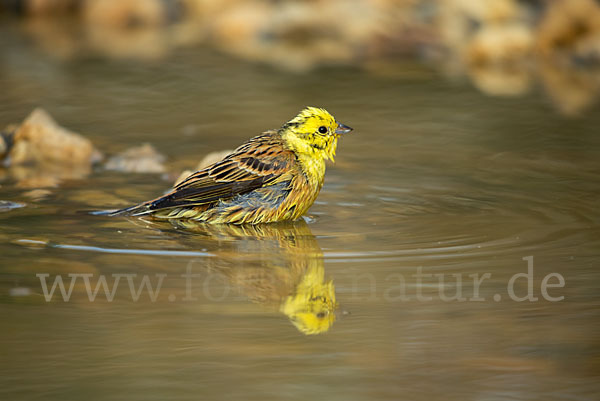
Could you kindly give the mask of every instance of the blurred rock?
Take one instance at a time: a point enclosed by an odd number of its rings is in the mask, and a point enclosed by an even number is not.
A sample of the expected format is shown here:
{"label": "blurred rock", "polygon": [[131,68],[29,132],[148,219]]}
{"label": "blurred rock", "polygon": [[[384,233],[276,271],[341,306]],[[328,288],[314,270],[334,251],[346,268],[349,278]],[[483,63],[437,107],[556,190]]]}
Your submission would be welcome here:
{"label": "blurred rock", "polygon": [[80,135],[58,125],[45,110],[39,108],[34,110],[14,132],[13,139],[13,145],[8,155],[9,165],[32,164],[50,164],[81,165],[88,166],[102,159],[102,154],[94,147],[90,141]]}
{"label": "blurred rock", "polygon": [[450,0],[437,3],[440,9],[438,21],[440,36],[445,45],[449,70],[461,75],[466,74],[470,76],[476,86],[485,93],[497,96],[520,95],[528,91],[531,85],[530,61],[533,45],[533,34],[528,17],[527,9],[514,0]]}
{"label": "blurred rock", "polygon": [[480,31],[490,27],[496,27],[515,23],[523,18],[523,11],[515,0],[446,0],[437,2],[436,23],[440,38],[447,48],[456,55],[461,56],[464,49],[469,46],[474,36]]}
{"label": "blurred rock", "polygon": [[[313,4],[304,2],[286,2],[275,5],[260,2],[240,4],[219,16],[211,23],[210,37],[221,50],[255,61],[274,63],[287,69],[303,71],[313,68],[316,62],[325,62],[335,59],[347,60],[349,56],[345,44],[336,41],[322,28],[325,17],[322,13],[313,13],[310,19],[305,18],[314,10]],[[334,25],[324,25],[330,27]]]}
{"label": "blurred rock", "polygon": [[475,34],[466,50],[465,56],[468,69],[468,74],[473,80],[476,86],[485,93],[497,96],[510,96],[521,95],[527,92],[531,85],[531,77],[529,65],[529,59],[532,49],[533,38],[530,29],[518,24],[506,24],[504,25],[494,25],[483,28]]}
{"label": "blurred rock", "polygon": [[17,182],[16,187],[31,188],[56,187],[62,179],[79,179],[84,177],[90,172],[92,164],[102,159],[102,154],[92,145],[90,141],[80,135],[58,125],[47,112],[42,109],[35,109],[24,121],[20,126],[8,126],[2,135],[3,147],[4,151],[0,153],[4,161],[4,165],[8,170],[8,175]]}
{"label": "blurred rock", "polygon": [[35,201],[38,201],[43,199],[47,197],[52,193],[50,190],[44,189],[34,189],[23,193],[23,197],[24,196],[31,199]]}
{"label": "blurred rock", "polygon": [[110,170],[123,172],[144,173],[162,173],[166,171],[164,164],[166,157],[161,154],[150,144],[147,143],[140,146],[131,148],[117,155],[110,158],[106,163],[104,167],[106,170]]}
{"label": "blurred rock", "polygon": [[600,4],[592,0],[564,0],[551,2],[542,19],[537,30],[536,45],[537,54],[536,63],[543,86],[553,102],[564,115],[576,116],[591,106],[600,94]]}
{"label": "blurred rock", "polygon": [[164,28],[167,22],[166,2],[158,0],[125,0],[117,1],[95,0],[88,0],[84,2],[82,17],[85,24],[88,42],[93,51],[116,58],[151,59],[163,57],[167,52],[168,47],[167,36]]}
{"label": "blurred rock", "polygon": [[599,71],[589,70],[579,70],[560,63],[545,61],[542,59],[537,63],[537,68],[543,86],[553,103],[562,114],[569,116],[576,116],[580,114],[591,107],[598,98],[600,94],[600,75]]}
{"label": "blurred rock", "polygon": [[575,65],[591,63],[600,64],[600,5],[594,0],[564,0],[550,2],[537,31],[537,38],[536,45],[539,52],[543,57],[562,59]]}
{"label": "blurred rock", "polygon": [[532,85],[532,78],[529,70],[524,66],[509,66],[486,65],[482,66],[474,66],[469,69],[468,74],[477,88],[488,95],[497,96],[519,96],[528,92]]}
{"label": "blurred rock", "polygon": [[122,29],[134,29],[145,26],[159,26],[166,23],[166,13],[165,2],[160,0],[121,0],[117,1],[97,0],[84,0],[82,10],[83,19],[87,24]]}
{"label": "blurred rock", "polygon": [[533,40],[532,31],[523,24],[508,24],[487,26],[478,31],[473,37],[469,45],[466,50],[466,59],[469,64],[475,64],[479,65],[486,64],[510,64],[519,63],[525,60],[531,55]]}
{"label": "blurred rock", "polygon": [[532,3],[509,0],[449,0],[437,3],[438,8],[437,18],[440,37],[446,48],[440,59],[453,74],[462,75],[467,74],[481,91],[494,96],[511,96],[525,94],[533,85],[534,77],[539,76],[550,97],[562,114],[575,115],[591,105],[599,92],[599,72],[589,68],[600,61],[600,5],[592,0],[558,0],[545,3],[546,9],[536,27],[535,12],[539,12]]}

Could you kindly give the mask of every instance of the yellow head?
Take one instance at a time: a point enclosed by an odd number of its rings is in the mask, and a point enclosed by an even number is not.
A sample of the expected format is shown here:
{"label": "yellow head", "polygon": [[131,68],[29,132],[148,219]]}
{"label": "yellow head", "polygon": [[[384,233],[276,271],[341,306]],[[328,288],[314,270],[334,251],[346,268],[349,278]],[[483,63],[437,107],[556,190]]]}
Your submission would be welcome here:
{"label": "yellow head", "polygon": [[337,122],[331,114],[324,109],[313,107],[307,107],[300,112],[297,116],[283,125],[281,129],[282,136],[285,138],[292,150],[299,154],[322,160],[334,160],[337,144],[337,140],[339,136],[350,132],[352,128]]}

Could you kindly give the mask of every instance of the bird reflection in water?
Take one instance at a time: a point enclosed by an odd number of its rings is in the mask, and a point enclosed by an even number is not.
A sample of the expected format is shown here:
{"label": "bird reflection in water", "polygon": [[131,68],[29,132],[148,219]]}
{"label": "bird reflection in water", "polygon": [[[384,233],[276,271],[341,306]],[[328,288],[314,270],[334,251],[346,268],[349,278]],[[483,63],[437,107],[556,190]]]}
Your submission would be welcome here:
{"label": "bird reflection in water", "polygon": [[[172,220],[171,223],[179,232],[193,234],[189,237],[197,247],[199,242],[208,241],[206,248],[217,256],[210,264],[210,268],[224,275],[230,283],[242,294],[254,302],[276,308],[288,317],[298,330],[305,334],[316,334],[328,331],[336,318],[335,311],[337,307],[333,282],[325,280],[323,253],[310,229],[304,220],[293,222],[262,225],[215,225],[183,220]],[[164,227],[161,223],[151,222],[152,226],[158,224]]]}

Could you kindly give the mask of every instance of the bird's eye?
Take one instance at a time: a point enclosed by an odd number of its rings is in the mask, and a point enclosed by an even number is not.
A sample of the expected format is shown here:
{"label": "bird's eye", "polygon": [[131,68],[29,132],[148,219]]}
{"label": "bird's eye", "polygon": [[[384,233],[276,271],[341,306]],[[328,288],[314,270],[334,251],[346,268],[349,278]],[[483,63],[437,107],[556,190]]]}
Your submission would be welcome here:
{"label": "bird's eye", "polygon": [[318,128],[319,133],[323,134],[327,133],[327,128],[324,126],[322,126]]}

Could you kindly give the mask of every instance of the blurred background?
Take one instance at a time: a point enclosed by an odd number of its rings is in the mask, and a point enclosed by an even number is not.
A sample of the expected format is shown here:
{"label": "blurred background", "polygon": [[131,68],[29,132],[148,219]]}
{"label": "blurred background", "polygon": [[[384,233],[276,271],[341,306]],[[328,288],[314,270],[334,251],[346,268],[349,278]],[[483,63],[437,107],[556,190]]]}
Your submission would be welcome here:
{"label": "blurred background", "polygon": [[[600,393],[600,210],[597,205],[600,194],[600,3],[590,0],[0,0],[0,306],[0,399],[189,400],[195,399],[460,400],[598,400]],[[263,227],[218,227],[93,216],[84,212],[126,206],[161,195],[181,177],[217,159],[252,136],[280,126],[305,106],[323,107],[355,131],[340,140],[335,164],[329,165],[323,190],[303,221]],[[115,274],[147,275],[155,286],[157,274],[167,276],[155,301],[144,290],[134,302],[124,278],[110,303],[101,290],[93,303],[82,280],[75,283],[70,301],[46,301],[38,274],[48,274],[48,287],[57,275],[88,274],[93,286],[102,275],[111,286]],[[510,300],[506,287],[513,275],[527,272],[527,257],[533,257],[535,302]],[[550,303],[539,291],[545,275],[559,273],[566,284],[549,292],[563,301]],[[459,287],[466,298],[474,296],[473,275],[490,275],[478,289],[483,302],[452,298]],[[197,275],[191,302],[182,276],[190,267]],[[519,297],[528,293],[525,279],[515,286]],[[417,292],[432,298],[427,301],[416,299]],[[417,280],[417,271],[433,275]]]}
{"label": "blurred background", "polygon": [[479,90],[490,96],[525,96],[540,87],[559,112],[568,115],[578,115],[593,106],[599,90],[598,65],[600,57],[600,7],[595,0],[344,0],[253,1],[249,0],[126,0],[118,1],[92,0],[4,0],[0,6],[4,22],[4,40],[15,34],[59,62],[71,62],[77,60],[114,59],[156,62],[174,57],[178,50],[207,48],[247,61],[297,73],[306,73],[325,66],[349,66],[380,76],[400,76],[406,72],[405,62],[409,61],[425,65],[450,79],[467,79]]}

